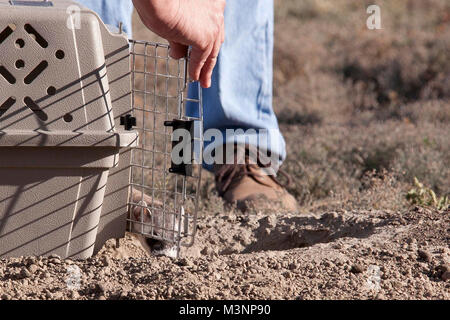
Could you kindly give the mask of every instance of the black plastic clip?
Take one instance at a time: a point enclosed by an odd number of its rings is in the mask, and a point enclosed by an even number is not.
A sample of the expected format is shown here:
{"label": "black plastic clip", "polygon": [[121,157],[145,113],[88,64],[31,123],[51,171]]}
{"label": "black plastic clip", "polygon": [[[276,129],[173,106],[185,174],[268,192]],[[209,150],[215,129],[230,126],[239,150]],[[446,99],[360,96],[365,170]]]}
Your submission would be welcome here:
{"label": "black plastic clip", "polygon": [[[173,149],[182,143],[184,145],[189,144],[191,155],[189,163],[175,164],[171,158],[171,167],[169,170],[169,172],[181,175],[188,176],[193,176],[194,158],[194,133],[194,121],[175,119],[171,121],[165,121],[164,126],[173,128],[173,132],[180,129],[185,130],[189,133],[190,141],[176,141],[172,140],[172,149]],[[183,149],[181,149],[179,156],[184,159]]]}
{"label": "black plastic clip", "polygon": [[137,122],[135,117],[133,117],[129,114],[125,115],[127,116],[121,116],[120,121],[120,125],[123,125],[125,129],[125,130],[130,131],[134,128],[133,127],[137,125]]}

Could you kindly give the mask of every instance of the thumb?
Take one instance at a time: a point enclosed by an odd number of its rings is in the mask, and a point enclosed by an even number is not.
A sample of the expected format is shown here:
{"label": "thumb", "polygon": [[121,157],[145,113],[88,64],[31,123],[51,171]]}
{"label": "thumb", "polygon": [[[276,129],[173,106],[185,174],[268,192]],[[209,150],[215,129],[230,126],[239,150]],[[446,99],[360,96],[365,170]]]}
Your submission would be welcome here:
{"label": "thumb", "polygon": [[188,49],[188,47],[184,45],[180,44],[176,42],[169,42],[170,46],[170,50],[169,53],[170,57],[174,58],[175,59],[180,59],[186,57]]}

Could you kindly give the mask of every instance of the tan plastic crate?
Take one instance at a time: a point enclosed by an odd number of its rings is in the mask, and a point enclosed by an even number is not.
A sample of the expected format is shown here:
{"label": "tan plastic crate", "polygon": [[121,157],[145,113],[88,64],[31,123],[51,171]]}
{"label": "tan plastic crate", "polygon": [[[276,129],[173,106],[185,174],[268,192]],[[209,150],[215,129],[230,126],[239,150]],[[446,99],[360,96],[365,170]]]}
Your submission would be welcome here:
{"label": "tan plastic crate", "polygon": [[125,131],[120,124],[120,118],[131,112],[131,96],[129,44],[125,34],[111,33],[95,13],[83,8],[77,15],[67,8],[75,3],[67,1],[53,1],[51,5],[13,5],[7,0],[0,0],[0,257],[57,254],[62,257],[87,258],[100,248],[107,239],[123,237],[125,230],[130,178],[130,147],[137,145],[137,132]]}

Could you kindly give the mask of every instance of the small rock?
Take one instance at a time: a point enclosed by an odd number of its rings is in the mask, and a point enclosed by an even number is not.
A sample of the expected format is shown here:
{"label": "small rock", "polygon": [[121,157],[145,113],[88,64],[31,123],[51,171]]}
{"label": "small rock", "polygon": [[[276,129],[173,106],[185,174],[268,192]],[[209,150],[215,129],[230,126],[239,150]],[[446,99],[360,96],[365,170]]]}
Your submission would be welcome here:
{"label": "small rock", "polygon": [[355,264],[351,267],[350,272],[351,272],[355,274],[359,274],[364,272],[364,268],[360,265],[359,264]]}
{"label": "small rock", "polygon": [[327,220],[333,220],[338,218],[339,216],[340,215],[336,212],[330,212],[326,213],[322,215],[322,219]]}
{"label": "small rock", "polygon": [[76,291],[72,291],[69,293],[69,297],[74,300],[78,299],[80,296],[78,292]]}
{"label": "small rock", "polygon": [[235,244],[226,246],[220,253],[220,254],[225,255],[237,254],[238,253],[241,251],[242,247],[240,244],[236,243]]}
{"label": "small rock", "polygon": [[106,266],[110,266],[111,264],[111,259],[107,256],[103,256],[101,262],[102,260],[103,265]]}
{"label": "small rock", "polygon": [[62,300],[63,298],[63,293],[61,292],[56,292],[55,294],[54,292],[52,299],[55,300]]}
{"label": "small rock", "polygon": [[28,271],[29,270],[31,274],[35,274],[39,269],[39,268],[36,264],[32,264],[28,267]]}
{"label": "small rock", "polygon": [[128,297],[129,293],[127,290],[124,290],[120,292],[120,296],[121,298],[125,298]]}
{"label": "small rock", "polygon": [[183,258],[179,260],[178,263],[181,266],[192,266],[192,262],[188,259],[187,258]]}
{"label": "small rock", "polygon": [[57,265],[61,264],[61,260],[58,258],[52,258],[47,261],[51,264]]}
{"label": "small rock", "polygon": [[382,294],[384,293],[378,293],[375,297],[376,300],[384,300],[387,298]]}
{"label": "small rock", "polygon": [[213,254],[214,253],[213,249],[208,246],[205,246],[200,253],[203,255],[207,255],[208,256]]}
{"label": "small rock", "polygon": [[423,260],[427,262],[431,262],[432,258],[431,254],[428,252],[424,250],[418,250],[418,257]]}
{"label": "small rock", "polygon": [[37,262],[37,258],[35,257],[29,257],[25,259],[25,264],[28,266],[36,263]]}
{"label": "small rock", "polygon": [[298,269],[300,267],[295,263],[291,263],[289,266],[289,270],[293,271],[294,270]]}
{"label": "small rock", "polygon": [[267,227],[271,228],[275,228],[277,224],[277,217],[275,215],[272,215],[268,216],[263,219],[262,218],[262,223],[266,224]]}
{"label": "small rock", "polygon": [[398,290],[398,289],[402,288],[402,283],[398,281],[392,281],[392,287]]}
{"label": "small rock", "polygon": [[201,230],[205,229],[206,225],[200,222],[199,222],[197,226],[198,231],[199,230]]}
{"label": "small rock", "polygon": [[450,271],[450,265],[446,264],[443,264],[438,266],[437,265],[436,270],[439,272],[444,273],[448,271]]}
{"label": "small rock", "polygon": [[450,271],[447,271],[443,273],[441,277],[441,278],[443,281],[447,281],[450,280]]}
{"label": "small rock", "polygon": [[106,286],[102,283],[98,283],[96,287],[96,292],[101,293],[103,293],[107,291],[106,288]]}
{"label": "small rock", "polygon": [[22,279],[31,277],[32,275],[30,271],[28,269],[24,268],[22,270],[21,268],[20,275],[20,276]]}

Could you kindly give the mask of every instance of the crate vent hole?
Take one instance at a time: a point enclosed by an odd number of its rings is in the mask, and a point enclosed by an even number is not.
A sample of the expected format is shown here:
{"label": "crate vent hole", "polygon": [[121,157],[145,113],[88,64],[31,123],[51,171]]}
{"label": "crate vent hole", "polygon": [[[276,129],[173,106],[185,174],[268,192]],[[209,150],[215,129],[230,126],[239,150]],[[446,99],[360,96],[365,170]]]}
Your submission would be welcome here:
{"label": "crate vent hole", "polygon": [[16,28],[17,27],[13,24],[10,24],[4,29],[0,32],[0,44],[1,44],[13,33]]}
{"label": "crate vent hole", "polygon": [[62,50],[58,50],[55,54],[56,58],[60,60],[64,59],[65,55],[65,52]]}
{"label": "crate vent hole", "polygon": [[26,24],[24,27],[26,32],[43,48],[47,48],[48,47],[48,43],[30,24]]}
{"label": "crate vent hole", "polygon": [[22,39],[17,39],[15,43],[16,43],[16,47],[19,48],[23,48],[25,45],[25,41]]}
{"label": "crate vent hole", "polygon": [[57,90],[56,89],[55,87],[51,86],[47,88],[47,93],[50,97],[51,96],[55,95]]}
{"label": "crate vent hole", "polygon": [[0,117],[2,117],[8,110],[10,108],[15,104],[16,100],[16,98],[14,97],[9,97],[4,103],[0,105]]}
{"label": "crate vent hole", "polygon": [[69,123],[73,121],[73,116],[69,113],[68,113],[64,115],[63,120],[68,123]]}
{"label": "crate vent hole", "polygon": [[11,84],[15,84],[16,83],[16,79],[4,66],[0,66],[0,75],[2,75],[5,79],[7,81]]}
{"label": "crate vent hole", "polygon": [[17,60],[15,64],[16,68],[19,69],[23,69],[25,66],[25,62],[22,60]]}
{"label": "crate vent hole", "polygon": [[32,110],[39,119],[43,121],[47,121],[48,120],[48,116],[47,115],[39,106],[34,100],[29,97],[25,97],[24,100],[24,102],[28,108]]}
{"label": "crate vent hole", "polygon": [[44,70],[48,67],[48,63],[47,61],[43,61],[35,68],[25,77],[24,82],[26,84],[31,84]]}

